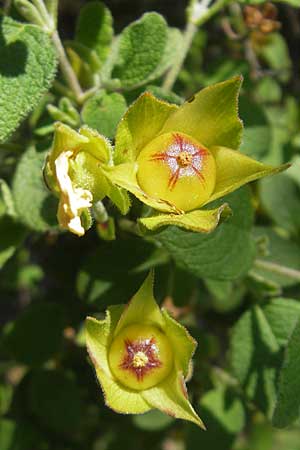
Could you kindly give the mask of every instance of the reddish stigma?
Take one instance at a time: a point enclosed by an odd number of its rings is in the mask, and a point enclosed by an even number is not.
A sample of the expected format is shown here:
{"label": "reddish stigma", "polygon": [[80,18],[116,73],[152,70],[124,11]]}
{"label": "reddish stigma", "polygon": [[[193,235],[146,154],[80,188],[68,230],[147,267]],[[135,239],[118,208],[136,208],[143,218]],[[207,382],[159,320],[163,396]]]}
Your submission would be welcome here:
{"label": "reddish stigma", "polygon": [[158,350],[154,337],[150,339],[140,340],[135,341],[125,340],[126,355],[124,357],[119,367],[124,370],[128,370],[133,373],[136,377],[138,381],[142,381],[146,374],[154,369],[162,366],[162,363],[157,356]]}
{"label": "reddish stigma", "polygon": [[174,143],[170,144],[165,151],[155,153],[150,159],[150,161],[163,161],[168,165],[171,171],[170,177],[168,181],[168,186],[170,190],[173,190],[179,178],[186,176],[192,176],[196,175],[200,180],[202,182],[206,182],[201,172],[203,165],[203,160],[207,154],[207,151],[197,146],[193,143],[184,138],[179,134],[173,134]]}

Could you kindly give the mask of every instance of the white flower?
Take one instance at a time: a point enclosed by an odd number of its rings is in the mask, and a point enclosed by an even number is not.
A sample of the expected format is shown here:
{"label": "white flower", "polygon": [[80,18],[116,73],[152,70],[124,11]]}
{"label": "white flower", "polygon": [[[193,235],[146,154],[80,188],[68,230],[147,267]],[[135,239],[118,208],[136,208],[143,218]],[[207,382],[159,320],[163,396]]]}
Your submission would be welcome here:
{"label": "white flower", "polygon": [[88,190],[74,187],[68,173],[69,165],[69,160],[73,154],[72,150],[61,153],[55,161],[55,168],[57,181],[61,192],[59,203],[57,216],[60,226],[80,236],[84,235],[85,231],[81,222],[80,216],[84,209],[91,207],[93,198],[92,193]]}

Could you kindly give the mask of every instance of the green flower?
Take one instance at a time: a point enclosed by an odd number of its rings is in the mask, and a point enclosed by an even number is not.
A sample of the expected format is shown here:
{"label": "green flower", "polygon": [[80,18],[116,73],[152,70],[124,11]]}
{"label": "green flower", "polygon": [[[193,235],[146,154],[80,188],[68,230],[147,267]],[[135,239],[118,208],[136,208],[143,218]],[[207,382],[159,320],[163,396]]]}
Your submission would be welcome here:
{"label": "green flower", "polygon": [[149,93],[142,94],[127,111],[118,126],[114,154],[114,166],[109,167],[103,166],[103,170],[111,182],[127,190],[155,210],[153,217],[140,218],[140,223],[151,231],[163,225],[175,225],[196,231],[205,232],[212,231],[217,225],[221,215],[228,214],[230,210],[227,204],[208,210],[205,206],[226,195],[247,183],[267,175],[273,174],[285,169],[286,165],[274,168],[252,159],[237,151],[241,141],[243,127],[237,112],[238,95],[242,79],[235,77],[227,81],[205,88],[179,107],[159,100]]}
{"label": "green flower", "polygon": [[79,236],[83,235],[90,224],[90,208],[107,195],[116,204],[123,214],[127,212],[130,206],[127,194],[121,189],[111,183],[100,169],[101,165],[105,165],[109,167],[112,163],[112,147],[107,139],[87,127],[83,127],[77,132],[62,123],[56,123],[53,146],[47,158],[44,174],[47,185],[59,198],[59,203],[57,216],[60,226]]}
{"label": "green flower", "polygon": [[86,341],[89,354],[95,367],[97,376],[102,388],[107,406],[119,413],[130,414],[136,414],[143,413],[155,408],[175,417],[191,421],[203,428],[205,427],[189,402],[186,389],[185,382],[189,372],[191,359],[197,344],[184,327],[171,318],[166,311],[160,310],[153,297],[153,276],[151,273],[127,306],[113,306],[108,309],[105,320],[100,321],[88,316],[86,323]]}

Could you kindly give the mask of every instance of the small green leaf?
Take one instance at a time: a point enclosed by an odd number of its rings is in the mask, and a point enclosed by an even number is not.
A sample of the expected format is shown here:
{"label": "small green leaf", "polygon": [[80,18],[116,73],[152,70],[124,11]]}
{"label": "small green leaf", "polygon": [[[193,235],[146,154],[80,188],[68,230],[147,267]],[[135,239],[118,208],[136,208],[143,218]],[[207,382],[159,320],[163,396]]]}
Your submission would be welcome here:
{"label": "small green leaf", "polygon": [[299,418],[300,412],[300,383],[299,379],[300,363],[300,354],[299,350],[300,346],[300,320],[298,320],[290,337],[285,351],[282,368],[280,374],[278,386],[278,397],[273,417],[273,424],[279,428],[287,426]]}
{"label": "small green leaf", "polygon": [[247,272],[251,266],[255,255],[255,249],[251,231],[253,219],[253,211],[250,200],[249,189],[244,189],[236,192],[225,198],[233,211],[233,216],[219,227],[212,233],[206,235],[184,231],[174,227],[169,227],[156,235],[156,237],[170,253],[178,266],[199,277],[206,278],[208,277],[226,280],[238,278]]}
{"label": "small green leaf", "polygon": [[56,55],[49,36],[38,27],[17,22],[7,17],[0,17],[1,40],[0,41],[0,142],[4,141],[17,127],[22,119],[37,105],[44,93],[48,90],[56,72]]}
{"label": "small green leaf", "polygon": [[22,156],[17,167],[13,181],[13,185],[12,189],[15,202],[16,211],[21,222],[28,227],[34,230],[42,232],[55,227],[57,222],[56,217],[57,201],[48,191],[44,183],[42,171],[46,155],[45,151],[38,153],[34,147],[30,147]]}
{"label": "small green leaf", "polygon": [[125,112],[127,107],[125,98],[121,94],[117,93],[107,94],[103,91],[99,91],[85,103],[81,113],[83,122],[105,136],[112,139],[114,138],[117,125]]}
{"label": "small green leaf", "polygon": [[175,131],[185,133],[193,137],[208,148],[215,146],[224,146],[235,149],[239,147],[241,141],[242,127],[242,123],[238,116],[238,96],[242,80],[242,77],[235,77],[231,79],[203,89],[188,101],[187,101],[173,114],[167,119],[162,129],[162,133]]}
{"label": "small green leaf", "polygon": [[117,63],[114,68],[112,76],[119,79],[123,88],[128,89],[135,88],[150,81],[160,75],[159,72],[155,74],[164,54],[167,41],[168,31],[167,25],[163,17],[156,13],[145,13],[141,19],[131,24],[124,29],[119,39],[119,53]]}
{"label": "small green leaf", "polygon": [[102,2],[94,1],[95,2],[90,2],[81,9],[76,29],[75,39],[80,43],[89,48],[95,50],[101,62],[104,62],[108,55],[113,35],[112,16],[109,10]]}
{"label": "small green leaf", "polygon": [[152,231],[164,226],[172,225],[192,231],[207,233],[214,231],[218,224],[221,218],[225,218],[231,215],[231,210],[227,204],[224,204],[217,208],[212,210],[198,210],[182,214],[172,214],[158,215],[146,218],[139,219],[139,223],[147,229]]}

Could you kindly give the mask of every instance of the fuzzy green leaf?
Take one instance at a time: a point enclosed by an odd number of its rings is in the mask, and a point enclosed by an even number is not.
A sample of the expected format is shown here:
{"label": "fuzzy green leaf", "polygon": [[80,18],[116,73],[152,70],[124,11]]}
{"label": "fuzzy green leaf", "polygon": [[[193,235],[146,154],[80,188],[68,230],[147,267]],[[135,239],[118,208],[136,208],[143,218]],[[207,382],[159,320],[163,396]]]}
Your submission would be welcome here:
{"label": "fuzzy green leaf", "polygon": [[131,24],[124,29],[119,39],[119,53],[117,63],[113,71],[113,77],[119,79],[123,88],[128,89],[139,86],[148,82],[157,77],[155,74],[163,56],[167,42],[168,32],[167,24],[162,16],[156,13],[145,13],[141,19]]}
{"label": "fuzzy green leaf", "polygon": [[125,112],[127,107],[125,98],[121,94],[117,93],[107,94],[103,91],[100,91],[96,94],[85,103],[81,113],[83,122],[100,133],[109,138],[114,138],[117,125],[121,118]]}
{"label": "fuzzy green leaf", "polygon": [[231,364],[235,375],[238,379],[245,390],[247,395],[268,417],[272,417],[277,395],[277,388],[276,383],[278,375],[282,362],[282,350],[286,344],[293,329],[300,315],[300,305],[298,301],[287,299],[276,299],[269,303],[263,307],[255,306],[251,310],[244,313],[234,327],[231,342]]}
{"label": "fuzzy green leaf", "polygon": [[82,44],[90,49],[95,50],[101,62],[103,62],[107,57],[112,40],[113,35],[112,16],[108,8],[101,2],[96,1],[94,2],[90,2],[81,9],[76,29],[75,39]]}
{"label": "fuzzy green leaf", "polygon": [[7,17],[0,17],[0,104],[0,142],[4,141],[17,127],[22,119],[36,106],[44,93],[49,89],[50,85],[54,78],[56,70],[56,55],[49,36],[38,27],[17,22]]}
{"label": "fuzzy green leaf", "polygon": [[174,227],[169,227],[156,235],[156,237],[170,253],[175,260],[178,266],[199,277],[205,278],[209,277],[217,279],[232,279],[240,277],[248,271],[252,264],[255,253],[255,249],[251,231],[253,219],[253,213],[248,189],[244,189],[236,192],[225,198],[233,211],[233,216],[220,226],[213,232],[206,235],[202,234],[184,231]]}
{"label": "fuzzy green leaf", "polygon": [[273,425],[280,427],[285,427],[300,417],[300,382],[299,378],[300,364],[300,354],[299,350],[300,346],[300,320],[298,320],[288,342],[285,352],[282,369],[281,369],[278,386],[278,398],[273,418]]}

